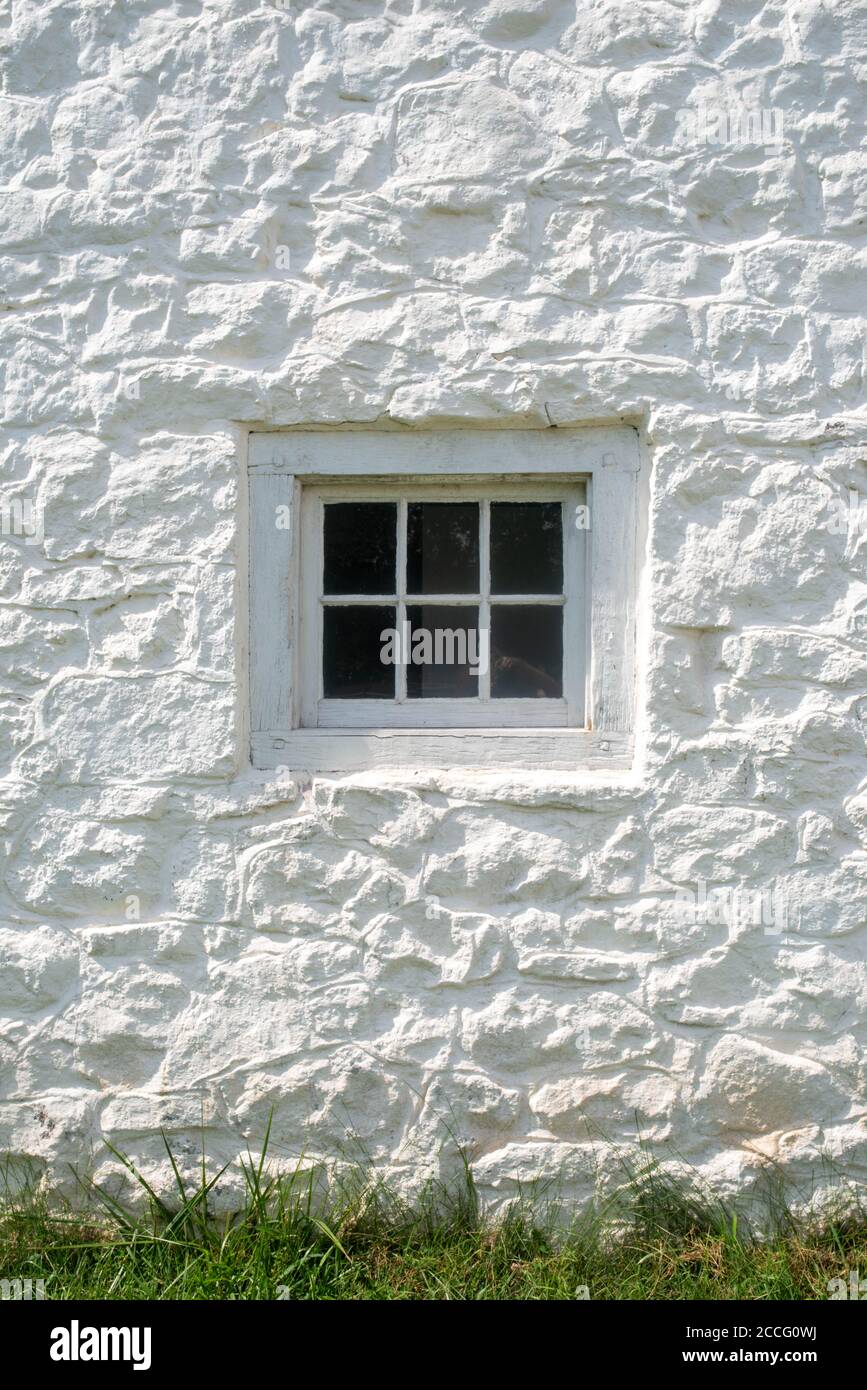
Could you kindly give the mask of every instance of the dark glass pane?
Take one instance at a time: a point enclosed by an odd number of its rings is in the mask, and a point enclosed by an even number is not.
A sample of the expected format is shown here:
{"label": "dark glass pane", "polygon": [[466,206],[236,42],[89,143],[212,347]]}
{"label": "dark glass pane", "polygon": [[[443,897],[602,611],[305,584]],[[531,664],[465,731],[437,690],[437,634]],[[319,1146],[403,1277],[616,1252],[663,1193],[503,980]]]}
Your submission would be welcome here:
{"label": "dark glass pane", "polygon": [[562,696],[562,607],[549,605],[498,605],[491,606],[491,696],[498,698],[558,698]]}
{"label": "dark glass pane", "polygon": [[325,698],[346,699],[395,698],[395,666],[383,658],[384,641],[382,631],[396,627],[396,610],[394,606],[366,605],[338,606],[326,605],[323,614],[323,685]]}
{"label": "dark glass pane", "polygon": [[407,593],[412,594],[443,594],[478,593],[479,587],[479,503],[445,503],[417,502],[408,504],[407,531]]}
{"label": "dark glass pane", "polygon": [[407,665],[407,695],[411,698],[478,698],[479,683],[478,676],[472,674],[487,655],[478,630],[478,608],[474,605],[416,605],[407,607],[410,636],[408,655],[413,658]]}
{"label": "dark glass pane", "polygon": [[562,504],[558,502],[531,503],[493,502],[491,506],[491,594],[551,594],[563,592]]}
{"label": "dark glass pane", "polygon": [[396,592],[396,539],[397,505],[392,502],[326,503],[324,510],[324,594],[391,594]]}

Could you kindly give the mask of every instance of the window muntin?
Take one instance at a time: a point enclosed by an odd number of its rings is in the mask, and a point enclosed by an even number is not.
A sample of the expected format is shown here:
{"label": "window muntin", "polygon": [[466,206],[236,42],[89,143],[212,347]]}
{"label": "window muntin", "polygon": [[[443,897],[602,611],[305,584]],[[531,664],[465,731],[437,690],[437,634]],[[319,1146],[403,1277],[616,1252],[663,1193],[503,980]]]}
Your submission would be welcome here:
{"label": "window muntin", "polygon": [[[578,512],[586,496],[583,480],[536,480],[436,484],[428,480],[307,486],[303,489],[302,564],[301,727],[582,727],[584,716],[586,603],[584,535]],[[387,648],[386,631],[398,638]]]}

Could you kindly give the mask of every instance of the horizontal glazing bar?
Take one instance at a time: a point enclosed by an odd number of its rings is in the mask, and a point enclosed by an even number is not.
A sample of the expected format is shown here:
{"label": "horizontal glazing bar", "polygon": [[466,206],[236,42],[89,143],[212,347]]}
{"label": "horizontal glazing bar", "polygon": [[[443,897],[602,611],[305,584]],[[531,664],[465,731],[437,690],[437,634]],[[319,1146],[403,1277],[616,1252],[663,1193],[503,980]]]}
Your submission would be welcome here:
{"label": "horizontal glazing bar", "polygon": [[[443,594],[406,594],[405,603],[418,606],[441,605],[479,605],[480,595],[464,594],[453,595]],[[342,595],[328,594],[320,598],[321,603],[327,605],[373,604],[394,603],[398,601],[398,595]],[[533,604],[564,605],[565,595],[547,595],[515,594],[501,595],[491,594],[491,602],[497,604]]]}

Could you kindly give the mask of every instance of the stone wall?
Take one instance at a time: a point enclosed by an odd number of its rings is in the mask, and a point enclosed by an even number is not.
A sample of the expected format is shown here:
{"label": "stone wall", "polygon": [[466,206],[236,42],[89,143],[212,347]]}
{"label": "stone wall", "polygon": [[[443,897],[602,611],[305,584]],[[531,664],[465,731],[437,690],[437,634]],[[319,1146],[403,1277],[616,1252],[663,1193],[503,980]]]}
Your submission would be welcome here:
{"label": "stone wall", "polygon": [[[181,0],[13,0],[0,21],[3,406],[0,572],[2,884],[0,899],[0,1150],[67,1187],[70,1167],[117,1175],[103,1137],[132,1155],[157,1185],[169,1184],[160,1128],[185,1164],[205,1145],[215,1162],[257,1150],[273,1110],[272,1156],[282,1164],[365,1155],[400,1184],[452,1171],[463,1140],[484,1196],[500,1201],[537,1176],[586,1198],[612,1144],[685,1159],[721,1191],[749,1191],[770,1159],[809,1187],[827,1158],[851,1179],[865,1175],[865,541],[863,168],[857,156],[865,24],[853,0],[781,4],[534,0],[283,3]],[[635,423],[652,464],[642,633],[639,767],[629,784],[538,772],[386,774],[280,780],[249,768],[245,718],[245,446],[248,427],[357,422],[521,428],[611,420]]]}

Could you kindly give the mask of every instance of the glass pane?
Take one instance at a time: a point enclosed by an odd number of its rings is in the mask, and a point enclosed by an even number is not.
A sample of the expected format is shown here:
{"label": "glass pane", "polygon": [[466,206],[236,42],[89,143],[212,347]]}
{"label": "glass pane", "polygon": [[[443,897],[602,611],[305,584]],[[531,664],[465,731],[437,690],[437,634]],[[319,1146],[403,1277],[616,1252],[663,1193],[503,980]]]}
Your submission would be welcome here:
{"label": "glass pane", "polygon": [[383,631],[396,629],[396,608],[392,606],[366,604],[347,606],[326,605],[323,614],[323,689],[325,698],[350,699],[395,698],[395,668],[389,659]]}
{"label": "glass pane", "polygon": [[562,504],[558,502],[530,503],[494,502],[491,506],[491,593],[496,594],[558,594],[563,592]]}
{"label": "glass pane", "polygon": [[411,502],[408,506],[407,529],[407,593],[412,594],[442,594],[477,593],[479,589],[479,503],[451,503]]}
{"label": "glass pane", "polygon": [[491,695],[495,698],[558,698],[562,696],[562,607],[550,605],[497,605],[491,609]]}
{"label": "glass pane", "polygon": [[486,646],[481,642],[478,627],[478,607],[474,605],[414,605],[407,608],[409,635],[407,658],[407,694],[409,698],[478,698],[478,674],[473,674],[487,658]]}
{"label": "glass pane", "polygon": [[395,593],[397,505],[393,502],[326,503],[324,510],[324,594],[374,594],[387,595]]}

